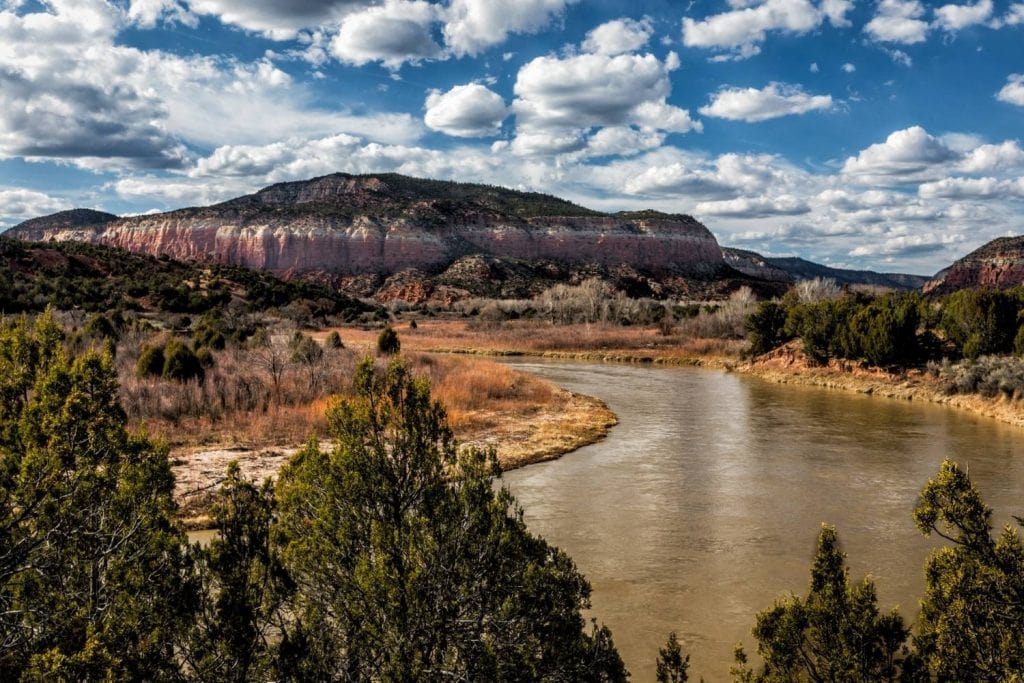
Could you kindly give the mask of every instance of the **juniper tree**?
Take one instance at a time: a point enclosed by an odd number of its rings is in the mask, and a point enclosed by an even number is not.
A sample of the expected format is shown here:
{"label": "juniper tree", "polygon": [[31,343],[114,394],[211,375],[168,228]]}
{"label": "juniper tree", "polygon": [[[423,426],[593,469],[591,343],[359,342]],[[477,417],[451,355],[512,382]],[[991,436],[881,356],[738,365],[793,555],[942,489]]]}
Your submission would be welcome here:
{"label": "juniper tree", "polygon": [[383,371],[366,359],[357,368],[354,399],[343,401],[329,412],[329,434],[335,446],[326,453],[314,441],[296,455],[281,474],[278,485],[280,520],[277,531],[285,565],[297,587],[289,608],[296,618],[282,646],[283,676],[295,679],[359,680],[624,681],[626,674],[606,628],[586,632],[581,610],[589,606],[590,587],[567,555],[527,532],[521,512],[508,490],[492,486],[499,473],[493,451],[457,450],[442,407],[431,399],[427,382],[411,377],[407,367],[396,359]]}

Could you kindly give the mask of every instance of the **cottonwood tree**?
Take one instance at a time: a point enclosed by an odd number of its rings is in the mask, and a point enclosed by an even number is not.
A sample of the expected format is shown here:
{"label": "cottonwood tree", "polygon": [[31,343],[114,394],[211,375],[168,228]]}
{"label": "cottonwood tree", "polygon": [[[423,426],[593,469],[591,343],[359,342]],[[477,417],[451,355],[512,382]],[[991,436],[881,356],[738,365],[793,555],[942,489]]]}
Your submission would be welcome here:
{"label": "cottonwood tree", "polygon": [[965,471],[947,459],[942,465],[937,477],[929,481],[920,494],[914,515],[918,528],[926,535],[936,534],[952,544],[933,551],[925,568],[926,590],[921,606],[915,645],[930,674],[941,681],[998,681],[1019,680],[1024,669],[1024,546],[1017,528],[1007,525],[996,539],[992,536],[991,509],[987,507]]}
{"label": "cottonwood tree", "polygon": [[793,596],[758,614],[753,632],[764,664],[760,671],[752,670],[742,649],[737,650],[736,663],[731,670],[734,680],[747,682],[844,681],[856,682],[899,681],[902,648],[908,634],[901,617],[894,611],[886,616],[879,613],[875,586],[867,577],[859,584],[851,585],[835,529],[824,525],[818,537],[817,549],[811,573],[810,591],[805,599]]}
{"label": "cottonwood tree", "polygon": [[195,593],[189,577],[184,533],[174,520],[173,481],[165,450],[125,430],[126,417],[118,402],[117,380],[110,356],[90,352],[70,359],[61,346],[62,331],[48,312],[31,325],[23,320],[0,329],[0,563],[0,680],[161,680],[175,677],[178,667],[172,644],[194,605]]}
{"label": "cottonwood tree", "polygon": [[285,566],[297,588],[288,608],[296,617],[281,648],[284,678],[309,680],[620,681],[627,675],[606,628],[586,629],[581,610],[589,606],[590,587],[567,555],[527,532],[521,513],[508,489],[492,487],[499,472],[493,452],[456,448],[443,408],[431,399],[426,380],[414,379],[400,359],[380,370],[368,359],[358,366],[355,382],[356,396],[331,410],[328,417],[333,449],[324,453],[315,441],[298,453],[281,474],[278,484],[279,516],[277,531]]}

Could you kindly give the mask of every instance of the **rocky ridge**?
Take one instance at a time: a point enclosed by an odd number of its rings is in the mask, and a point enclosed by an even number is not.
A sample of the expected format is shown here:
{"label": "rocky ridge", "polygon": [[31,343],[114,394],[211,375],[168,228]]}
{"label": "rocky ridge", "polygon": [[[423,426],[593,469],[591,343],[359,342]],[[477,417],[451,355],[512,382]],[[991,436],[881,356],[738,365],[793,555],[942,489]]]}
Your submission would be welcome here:
{"label": "rocky ridge", "polygon": [[938,273],[924,285],[925,293],[945,294],[961,289],[973,287],[989,287],[1004,289],[1024,285],[1024,236],[997,238],[963,257]]}
{"label": "rocky ridge", "polygon": [[623,268],[632,269],[640,281],[679,278],[706,280],[737,274],[726,267],[716,238],[693,217],[655,212],[599,213],[550,196],[480,185],[416,179],[392,174],[359,176],[336,174],[307,181],[283,183],[210,207],[184,209],[161,214],[119,218],[103,214],[65,222],[54,216],[25,222],[7,233],[28,240],[72,240],[98,243],[140,253],[203,262],[226,263],[267,270],[279,276],[316,278],[346,287],[379,290],[395,275],[412,273],[428,279],[427,290],[445,285],[445,273],[465,258],[481,259],[512,271],[561,269],[568,279],[583,269],[606,275]]}
{"label": "rocky ridge", "polygon": [[831,278],[841,285],[855,285],[872,286],[903,290],[919,289],[928,281],[928,277],[898,273],[882,273],[866,270],[857,270],[834,268],[796,257],[766,257],[752,251],[728,247],[722,247],[725,263],[748,276],[762,278],[770,281],[791,284],[799,281],[820,278]]}

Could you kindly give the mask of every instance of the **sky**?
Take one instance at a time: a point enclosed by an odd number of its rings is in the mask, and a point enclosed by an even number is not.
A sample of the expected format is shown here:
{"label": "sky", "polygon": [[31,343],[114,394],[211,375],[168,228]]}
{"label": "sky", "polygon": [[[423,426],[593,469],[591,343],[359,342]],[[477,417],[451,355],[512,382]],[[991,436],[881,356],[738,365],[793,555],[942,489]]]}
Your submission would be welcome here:
{"label": "sky", "polygon": [[650,208],[696,216],[725,244],[780,256],[797,255],[831,265],[931,274],[996,236],[1024,234],[1024,2],[989,0],[950,3],[907,0],[49,0],[0,0],[0,229],[61,209],[84,206],[125,216],[214,203],[278,182],[336,173],[392,172],[547,192],[602,211]]}

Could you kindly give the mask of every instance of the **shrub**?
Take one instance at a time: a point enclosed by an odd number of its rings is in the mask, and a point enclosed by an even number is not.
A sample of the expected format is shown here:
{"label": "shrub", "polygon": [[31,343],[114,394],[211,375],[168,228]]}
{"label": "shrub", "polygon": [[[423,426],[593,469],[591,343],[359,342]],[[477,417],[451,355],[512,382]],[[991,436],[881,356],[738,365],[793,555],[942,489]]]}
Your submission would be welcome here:
{"label": "shrub", "polygon": [[136,375],[141,378],[146,377],[157,377],[162,376],[165,364],[164,347],[157,345],[153,346],[147,345],[143,348],[136,365]]}
{"label": "shrub", "polygon": [[769,352],[789,340],[785,332],[785,326],[787,311],[782,304],[772,301],[761,302],[755,312],[747,318],[746,327],[750,344],[750,354],[757,355]]}
{"label": "shrub", "polygon": [[162,374],[164,378],[182,382],[194,379],[201,379],[204,375],[204,370],[199,358],[187,345],[178,340],[172,340],[167,345],[164,351],[164,362]]}
{"label": "shrub", "polygon": [[398,336],[392,327],[386,326],[379,335],[377,341],[377,348],[379,353],[385,355],[392,355],[400,352],[400,341]]}
{"label": "shrub", "polygon": [[341,349],[345,348],[339,333],[336,331],[332,331],[327,337],[325,341],[326,347],[330,349]]}
{"label": "shrub", "polygon": [[116,341],[119,336],[116,328],[113,323],[106,315],[96,313],[90,320],[83,331],[89,336],[98,339],[110,339]]}

